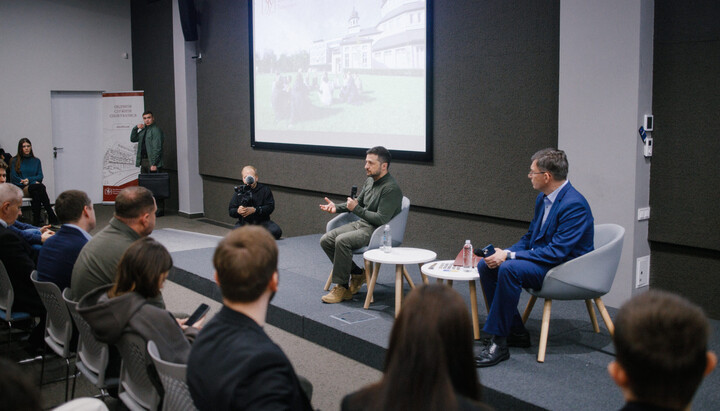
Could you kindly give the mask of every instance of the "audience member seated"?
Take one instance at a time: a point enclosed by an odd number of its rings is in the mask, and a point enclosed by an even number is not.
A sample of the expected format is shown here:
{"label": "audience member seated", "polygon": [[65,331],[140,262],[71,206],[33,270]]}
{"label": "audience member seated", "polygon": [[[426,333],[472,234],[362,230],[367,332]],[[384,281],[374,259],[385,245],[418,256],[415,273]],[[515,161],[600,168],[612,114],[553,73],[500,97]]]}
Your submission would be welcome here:
{"label": "audience member seated", "polygon": [[[117,196],[115,202],[115,213],[108,226],[93,237],[81,250],[73,268],[71,282],[71,295],[76,302],[87,293],[101,286],[113,283],[117,272],[118,264],[125,250],[135,241],[152,233],[156,221],[155,212],[157,208],[152,194],[148,189],[136,186],[123,189]],[[161,308],[165,308],[161,293],[151,302]]]}
{"label": "audience member seated", "polygon": [[43,347],[44,328],[46,313],[44,306],[29,276],[36,267],[37,253],[27,242],[7,227],[14,223],[20,213],[22,201],[22,191],[17,187],[11,184],[0,184],[0,258],[8,273],[14,292],[14,302],[12,308],[13,312],[26,312],[40,319],[40,323],[36,326],[31,334],[29,341],[32,348],[39,349]]}
{"label": "audience member seated", "polygon": [[408,296],[392,328],[382,380],[345,397],[342,402],[342,410],[350,411],[361,410],[483,410],[490,409],[481,402],[481,388],[473,361],[473,338],[471,321],[467,307],[461,296],[449,287],[441,285],[424,285],[413,290]]}
{"label": "audience member seated", "polygon": [[171,313],[152,304],[151,300],[157,298],[172,266],[172,258],[164,246],[152,238],[146,237],[136,241],[126,250],[119,264],[114,284],[102,286],[90,292],[79,301],[77,311],[88,322],[98,340],[110,344],[118,342],[123,333],[131,331],[143,337],[146,341],[153,340],[157,345],[161,356],[164,360],[177,363],[186,363],[190,350],[190,342],[194,340],[202,321],[197,322],[193,327],[183,327],[184,320],[176,320]]}
{"label": "audience member seated", "polygon": [[6,151],[2,148],[0,148],[0,161],[2,161],[6,164],[9,164],[11,160],[12,156],[10,153],[4,152]]}
{"label": "audience member seated", "polygon": [[18,143],[18,148],[17,155],[11,159],[10,167],[11,177],[11,182],[23,190],[23,195],[31,197],[32,201],[33,226],[42,226],[41,212],[41,208],[44,208],[48,216],[49,222],[54,225],[58,224],[57,218],[51,206],[47,193],[46,188],[42,182],[44,177],[43,175],[41,161],[34,156],[30,140],[26,138],[21,138]]}
{"label": "audience member seated", "polygon": [[269,187],[258,182],[257,170],[254,166],[248,165],[243,168],[242,173],[243,185],[236,187],[236,191],[229,204],[229,213],[230,217],[237,218],[236,228],[247,224],[260,225],[269,230],[276,240],[281,238],[282,232],[281,228],[269,218],[275,207],[273,195]]}
{"label": "audience member seated", "polygon": [[91,238],[89,231],[95,228],[96,220],[92,202],[85,192],[77,190],[69,190],[60,194],[55,202],[55,208],[58,218],[63,225],[58,232],[46,241],[39,254],[37,268],[39,281],[53,282],[62,290],[70,286],[73,267],[82,248]]}
{"label": "audience member seated", "polygon": [[218,245],[214,254],[215,279],[219,286],[223,299],[223,307],[206,325],[194,343],[188,363],[187,380],[190,392],[196,406],[201,410],[311,410],[311,405],[291,364],[283,352],[263,331],[269,303],[278,288],[279,277],[277,268],[278,256],[277,246],[271,234],[263,228],[255,226],[245,226],[232,231]]}
{"label": "audience member seated", "polygon": [[717,363],[717,355],[708,350],[709,325],[704,313],[700,308],[682,297],[666,292],[652,290],[633,298],[622,306],[615,319],[615,329],[613,339],[616,351],[616,359],[607,366],[612,378],[622,391],[627,403],[622,410],[681,410],[690,409],[691,401],[703,378],[713,370]]}
{"label": "audience member seated", "polygon": [[[8,228],[24,239],[34,248],[38,250],[40,249],[45,240],[54,234],[49,225],[48,226],[38,227],[16,220],[14,224],[10,225]],[[0,183],[5,183],[7,180],[7,171],[8,165],[0,158]]]}
{"label": "audience member seated", "polygon": [[30,224],[24,223],[18,220],[16,220],[14,224],[8,227],[27,242],[35,249],[39,251],[46,240],[56,233],[49,228],[52,227],[48,225],[41,227],[36,227]]}

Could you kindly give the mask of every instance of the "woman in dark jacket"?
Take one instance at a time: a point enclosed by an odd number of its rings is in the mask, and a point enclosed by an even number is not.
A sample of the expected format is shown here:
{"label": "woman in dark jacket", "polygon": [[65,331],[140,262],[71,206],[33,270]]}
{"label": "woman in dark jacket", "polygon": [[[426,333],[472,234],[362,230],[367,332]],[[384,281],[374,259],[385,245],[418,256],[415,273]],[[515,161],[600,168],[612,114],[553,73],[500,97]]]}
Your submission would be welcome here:
{"label": "woman in dark jacket", "polygon": [[390,342],[386,357],[384,374],[380,381],[345,397],[342,402],[342,411],[371,410],[486,410],[490,408],[481,403],[481,388],[474,364],[472,327],[467,307],[461,296],[449,287],[442,285],[424,285],[413,290],[406,299],[391,331]]}
{"label": "woman in dark jacket", "polygon": [[31,203],[33,218],[33,225],[40,227],[44,225],[41,219],[41,207],[46,210],[50,224],[58,226],[59,222],[51,206],[47,193],[46,188],[42,183],[43,177],[41,161],[33,155],[31,140],[25,138],[19,139],[17,155],[11,159],[10,166],[10,172],[11,182],[23,190],[23,195],[31,197],[32,201]]}
{"label": "woman in dark jacket", "polygon": [[145,237],[136,241],[126,250],[119,264],[114,284],[100,287],[83,296],[78,304],[78,312],[90,325],[96,338],[101,341],[110,344],[116,344],[124,332],[134,332],[148,341],[153,340],[158,347],[161,359],[176,363],[186,363],[191,348],[190,344],[197,334],[202,321],[196,322],[193,327],[185,327],[168,311],[151,304],[148,300],[158,296],[172,266],[172,259],[165,247],[152,238]]}

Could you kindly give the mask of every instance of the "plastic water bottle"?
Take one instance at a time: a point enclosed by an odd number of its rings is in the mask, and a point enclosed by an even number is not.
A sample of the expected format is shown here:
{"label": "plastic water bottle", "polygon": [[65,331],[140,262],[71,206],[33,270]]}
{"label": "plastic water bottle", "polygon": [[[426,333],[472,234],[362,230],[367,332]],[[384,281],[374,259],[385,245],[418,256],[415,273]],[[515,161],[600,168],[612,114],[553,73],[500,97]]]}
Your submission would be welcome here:
{"label": "plastic water bottle", "polygon": [[463,250],[463,271],[472,271],[473,252],[473,248],[469,239],[465,243]]}
{"label": "plastic water bottle", "polygon": [[385,224],[384,228],[382,240],[382,245],[381,247],[384,252],[389,253],[392,251],[392,239],[391,235],[390,226]]}

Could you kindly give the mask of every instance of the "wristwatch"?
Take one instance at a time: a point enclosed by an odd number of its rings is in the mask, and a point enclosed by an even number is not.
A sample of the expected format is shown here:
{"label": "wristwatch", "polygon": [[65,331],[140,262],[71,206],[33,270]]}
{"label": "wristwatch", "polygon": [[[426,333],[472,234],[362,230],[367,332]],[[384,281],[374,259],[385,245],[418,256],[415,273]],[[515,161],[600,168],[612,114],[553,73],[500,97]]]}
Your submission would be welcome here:
{"label": "wristwatch", "polygon": [[510,251],[506,251],[506,259],[509,260],[514,260],[515,258],[515,252]]}

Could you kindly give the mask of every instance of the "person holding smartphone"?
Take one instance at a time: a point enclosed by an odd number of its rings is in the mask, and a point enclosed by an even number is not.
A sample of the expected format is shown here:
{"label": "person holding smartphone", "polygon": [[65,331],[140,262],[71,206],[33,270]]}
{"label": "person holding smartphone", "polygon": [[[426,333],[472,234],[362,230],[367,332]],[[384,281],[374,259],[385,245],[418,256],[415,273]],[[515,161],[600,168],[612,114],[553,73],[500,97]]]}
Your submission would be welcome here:
{"label": "person holding smartphone", "polygon": [[164,246],[150,237],[144,237],[131,244],[124,254],[118,266],[115,283],[97,288],[83,297],[78,304],[78,312],[90,325],[98,340],[110,344],[117,343],[125,332],[133,332],[148,340],[154,341],[163,360],[178,363],[186,363],[190,352],[191,344],[202,327],[203,319],[196,322],[191,327],[185,326],[185,319],[178,320],[168,311],[152,304],[151,300],[159,295],[173,263],[170,254]]}
{"label": "person holding smartphone", "polygon": [[594,220],[588,201],[567,181],[568,161],[564,151],[546,147],[532,155],[528,176],[534,189],[540,192],[536,198],[534,216],[527,232],[518,242],[507,249],[495,249],[489,246],[485,258],[478,263],[479,276],[489,308],[488,317],[483,330],[492,336],[475,360],[476,367],[489,367],[508,359],[510,355],[508,347],[527,347],[531,345],[530,336],[523,324],[517,308],[522,288],[540,289],[548,271],[553,267],[592,251],[594,247]]}

